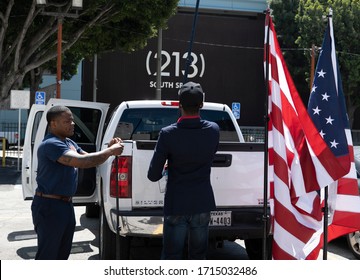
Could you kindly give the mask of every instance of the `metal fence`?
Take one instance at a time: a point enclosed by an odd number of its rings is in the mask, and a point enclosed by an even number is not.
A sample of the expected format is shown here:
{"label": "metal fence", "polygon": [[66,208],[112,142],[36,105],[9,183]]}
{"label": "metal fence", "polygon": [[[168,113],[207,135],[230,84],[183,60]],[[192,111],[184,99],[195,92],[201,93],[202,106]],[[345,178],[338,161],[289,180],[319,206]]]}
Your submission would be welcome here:
{"label": "metal fence", "polygon": [[264,127],[248,126],[244,126],[240,128],[243,135],[245,142],[257,142],[264,143],[265,133]]}
{"label": "metal fence", "polygon": [[2,166],[6,165],[7,166],[16,164],[17,159],[22,157],[22,147],[25,135],[26,123],[21,123],[20,132],[20,138],[19,135],[19,123],[8,123],[2,122],[0,125],[0,154]]}
{"label": "metal fence", "polygon": [[[18,140],[18,136],[19,124],[17,123],[7,123],[4,122],[0,123],[0,137],[5,137],[11,145],[12,144],[16,144]],[[24,139],[26,126],[26,123],[21,123],[20,126],[20,134],[21,132],[20,138],[20,142],[22,143]],[[13,138],[16,137],[16,139]]]}

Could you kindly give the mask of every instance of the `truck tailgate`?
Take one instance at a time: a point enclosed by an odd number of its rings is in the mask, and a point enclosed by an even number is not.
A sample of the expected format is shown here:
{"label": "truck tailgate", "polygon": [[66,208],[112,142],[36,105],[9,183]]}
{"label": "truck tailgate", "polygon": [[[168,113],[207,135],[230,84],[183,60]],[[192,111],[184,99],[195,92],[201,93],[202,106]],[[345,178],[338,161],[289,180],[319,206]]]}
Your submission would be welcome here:
{"label": "truck tailgate", "polygon": [[[214,161],[211,173],[211,180],[215,196],[216,203],[219,208],[223,207],[250,206],[262,205],[263,199],[263,174],[264,166],[263,144],[255,143],[220,143],[218,152]],[[133,146],[132,179],[133,177],[132,204],[132,208],[143,207],[162,207],[164,204],[164,198],[163,187],[166,183],[164,178],[157,182],[152,182],[147,179],[147,172],[153,153],[156,141],[137,141]]]}

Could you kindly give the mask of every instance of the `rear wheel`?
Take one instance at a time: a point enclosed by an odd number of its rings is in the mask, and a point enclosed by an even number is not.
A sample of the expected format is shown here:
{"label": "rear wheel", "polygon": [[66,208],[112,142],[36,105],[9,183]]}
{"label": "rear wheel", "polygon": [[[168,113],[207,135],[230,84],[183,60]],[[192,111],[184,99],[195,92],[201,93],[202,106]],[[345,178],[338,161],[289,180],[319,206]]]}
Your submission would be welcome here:
{"label": "rear wheel", "polygon": [[347,236],[346,237],[349,248],[353,255],[358,259],[360,259],[360,231],[358,231],[351,233],[347,234]]}
{"label": "rear wheel", "polygon": [[103,207],[101,207],[100,212],[100,217],[99,222],[100,220],[99,231],[99,256],[101,260],[112,260],[116,258],[116,250],[115,252],[116,244],[116,236],[110,229],[107,222]]}
{"label": "rear wheel", "polygon": [[[262,252],[263,250],[263,239],[259,238],[255,239],[246,239],[244,240],[246,251],[250,260],[262,260],[263,258]],[[268,237],[266,241],[266,255],[265,259],[267,259],[267,260],[271,259],[272,254],[271,250],[272,246],[272,238]]]}

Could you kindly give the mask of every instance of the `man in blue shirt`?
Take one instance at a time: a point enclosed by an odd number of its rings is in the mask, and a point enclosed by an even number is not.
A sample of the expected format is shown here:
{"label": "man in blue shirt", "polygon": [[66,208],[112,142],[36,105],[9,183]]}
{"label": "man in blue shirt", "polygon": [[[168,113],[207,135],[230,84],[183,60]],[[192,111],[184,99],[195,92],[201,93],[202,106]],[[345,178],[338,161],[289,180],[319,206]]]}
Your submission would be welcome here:
{"label": "man in blue shirt", "polygon": [[47,119],[49,132],[40,145],[37,152],[38,157],[37,182],[38,186],[31,206],[33,221],[38,240],[38,250],[34,259],[61,260],[69,259],[75,227],[75,216],[72,201],[72,196],[76,193],[78,168],[87,168],[94,167],[106,161],[111,156],[122,154],[123,148],[121,138],[115,138],[110,141],[108,148],[98,152],[91,153],[87,153],[80,148],[75,142],[68,138],[74,134],[74,120],[70,109],[64,106],[54,106],[48,110],[46,117]]}
{"label": "man in blue shirt", "polygon": [[204,94],[200,85],[192,82],[188,82],[182,86],[179,92],[179,107],[182,115],[177,122],[164,128],[160,132],[157,144],[148,171],[148,178],[152,181],[158,181],[162,176],[162,171],[167,161],[168,179],[166,188],[164,209],[163,244],[162,259],[181,259],[187,236],[189,250],[188,259],[205,259],[208,245],[208,227],[210,219],[210,211],[216,209],[215,201],[210,179],[211,166],[219,144],[219,128],[216,123],[200,119],[199,112],[203,105]]}

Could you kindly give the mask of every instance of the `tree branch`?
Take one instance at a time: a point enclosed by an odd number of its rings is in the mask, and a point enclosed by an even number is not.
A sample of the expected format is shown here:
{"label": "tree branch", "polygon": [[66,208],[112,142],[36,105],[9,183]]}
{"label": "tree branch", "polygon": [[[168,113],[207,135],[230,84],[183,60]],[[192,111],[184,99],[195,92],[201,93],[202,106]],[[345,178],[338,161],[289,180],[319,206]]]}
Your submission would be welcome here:
{"label": "tree branch", "polygon": [[[101,10],[99,14],[97,16],[93,17],[91,21],[86,23],[80,28],[78,30],[75,34],[72,35],[72,38],[68,43],[64,44],[63,49],[62,47],[62,52],[64,52],[72,47],[86,30],[94,25],[103,17],[108,13],[111,12],[114,7],[113,3],[112,5],[111,5],[105,9]],[[39,55],[35,56],[32,60],[34,62],[30,62],[24,67],[24,71],[27,72],[42,65],[43,64],[57,57],[57,50],[52,50],[54,51],[50,51],[46,54],[41,56]]]}
{"label": "tree branch", "polygon": [[2,59],[4,44],[5,40],[4,40],[7,28],[8,28],[8,24],[10,13],[14,4],[14,0],[10,0],[8,3],[7,9],[6,10],[5,15],[0,12],[0,18],[2,25],[1,23],[0,34],[0,64],[2,63]]}
{"label": "tree branch", "polygon": [[31,42],[27,48],[23,50],[23,55],[20,63],[20,67],[23,67],[34,54],[36,59],[39,57],[43,56],[47,51],[48,53],[48,48],[44,45],[47,40],[54,34],[57,32],[57,25],[55,24],[56,18],[54,17],[50,17],[48,21],[44,26],[33,38]]}
{"label": "tree branch", "polygon": [[23,43],[25,37],[30,25],[34,18],[34,14],[36,6],[36,2],[34,1],[33,1],[31,6],[27,17],[25,21],[22,29],[18,36],[17,45],[16,50],[15,48],[14,62],[13,66],[15,71],[17,71],[19,64],[21,52],[20,51],[22,47],[22,43]]}

